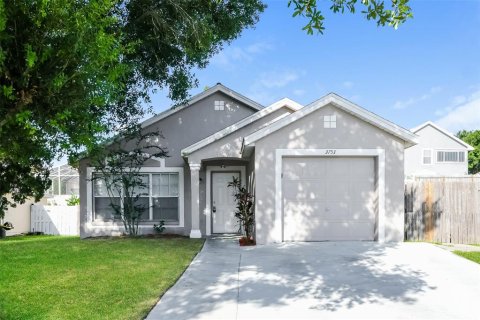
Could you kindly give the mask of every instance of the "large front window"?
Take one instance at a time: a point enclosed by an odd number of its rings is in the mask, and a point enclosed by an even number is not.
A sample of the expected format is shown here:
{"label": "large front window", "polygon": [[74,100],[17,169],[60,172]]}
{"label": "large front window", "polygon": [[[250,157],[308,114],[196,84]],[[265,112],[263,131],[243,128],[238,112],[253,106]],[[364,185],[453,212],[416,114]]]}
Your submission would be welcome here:
{"label": "large front window", "polygon": [[[164,220],[166,224],[179,224],[180,216],[179,176],[179,172],[153,173],[145,173],[141,172],[140,177],[143,186],[136,187],[131,196],[139,196],[137,204],[145,209],[141,216],[141,221],[148,222],[148,221],[157,222]],[[125,191],[120,192],[110,191],[110,195],[103,178],[97,176],[94,180],[93,189],[94,215],[94,219],[98,221],[109,221],[121,218],[116,216],[114,210],[110,204],[112,200],[122,208],[121,197],[126,196]]]}

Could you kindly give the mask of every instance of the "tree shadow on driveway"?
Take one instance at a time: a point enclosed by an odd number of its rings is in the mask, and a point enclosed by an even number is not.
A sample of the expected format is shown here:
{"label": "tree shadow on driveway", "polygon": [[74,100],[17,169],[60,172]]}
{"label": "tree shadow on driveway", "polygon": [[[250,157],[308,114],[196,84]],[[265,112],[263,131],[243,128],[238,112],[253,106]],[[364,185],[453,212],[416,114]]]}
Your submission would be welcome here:
{"label": "tree shadow on driveway", "polygon": [[289,243],[242,248],[232,241],[208,240],[205,247],[175,286],[167,292],[147,319],[189,319],[206,318],[237,319],[241,309],[258,310],[274,308],[298,308],[299,312],[331,312],[348,309],[367,304],[382,304],[389,301],[405,304],[414,304],[419,294],[436,288],[427,283],[425,273],[402,262],[403,256],[396,244],[381,244],[370,242]]}
{"label": "tree shadow on driveway", "polygon": [[300,300],[308,301],[308,309],[335,311],[341,308],[350,308],[367,303],[372,304],[387,300],[409,304],[416,303],[415,295],[428,289],[436,289],[429,286],[424,279],[425,273],[400,263],[383,259],[389,252],[395,250],[395,245],[381,245],[374,243],[328,242],[330,243],[296,243],[280,245],[272,254],[263,251],[272,251],[267,248],[260,248],[256,251],[242,255],[242,266],[240,276],[240,302],[254,303],[259,306],[288,305]]}

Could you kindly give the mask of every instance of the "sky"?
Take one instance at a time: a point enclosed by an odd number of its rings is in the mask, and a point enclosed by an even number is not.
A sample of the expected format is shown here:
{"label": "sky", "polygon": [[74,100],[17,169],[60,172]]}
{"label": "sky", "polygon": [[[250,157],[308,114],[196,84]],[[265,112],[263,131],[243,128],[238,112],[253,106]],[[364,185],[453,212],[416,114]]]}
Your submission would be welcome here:
{"label": "sky", "polygon": [[[480,129],[480,0],[447,1],[437,0],[411,0],[414,17],[396,30],[390,27],[378,27],[374,21],[368,21],[360,14],[334,14],[329,11],[329,1],[317,1],[326,18],[324,35],[308,35],[302,29],[307,20],[292,17],[293,9],[287,7],[287,0],[277,1],[265,1],[268,6],[253,29],[244,30],[240,36],[212,58],[206,68],[194,71],[200,85],[189,92],[193,95],[200,92],[207,86],[213,86],[218,82],[266,106],[286,96],[306,106],[329,92],[334,92],[371,111],[405,128],[411,128],[430,120],[451,131]],[[166,96],[165,91],[159,91],[152,98],[155,113],[171,108],[172,103]]]}

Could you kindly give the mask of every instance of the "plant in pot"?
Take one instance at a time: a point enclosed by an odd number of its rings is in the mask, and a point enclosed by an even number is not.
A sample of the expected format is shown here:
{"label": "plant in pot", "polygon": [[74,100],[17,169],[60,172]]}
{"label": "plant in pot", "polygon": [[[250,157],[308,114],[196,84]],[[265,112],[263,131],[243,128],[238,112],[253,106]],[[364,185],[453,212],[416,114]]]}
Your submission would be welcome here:
{"label": "plant in pot", "polygon": [[6,231],[9,230],[14,229],[13,224],[10,222],[6,222],[2,224],[0,224],[0,238],[5,238],[6,236]]}
{"label": "plant in pot", "polygon": [[243,236],[239,241],[241,246],[251,245],[255,245],[255,241],[253,237],[254,218],[253,207],[253,202],[254,196],[248,191],[246,187],[241,185],[239,178],[233,177],[233,180],[227,186],[234,189],[234,195],[236,203],[236,207],[235,216],[239,222],[240,226]]}

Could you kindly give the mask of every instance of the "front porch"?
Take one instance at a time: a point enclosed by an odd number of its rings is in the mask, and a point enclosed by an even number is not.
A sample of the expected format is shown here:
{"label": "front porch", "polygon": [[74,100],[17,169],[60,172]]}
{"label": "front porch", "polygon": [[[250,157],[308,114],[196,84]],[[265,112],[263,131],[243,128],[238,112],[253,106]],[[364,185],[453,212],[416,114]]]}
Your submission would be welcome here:
{"label": "front porch", "polygon": [[253,188],[253,164],[246,160],[237,158],[211,158],[198,161],[200,163],[189,163],[190,175],[191,217],[192,225],[190,233],[190,238],[199,238],[205,236],[228,234],[239,234],[239,226],[234,216],[235,202],[232,194],[233,190],[228,187],[228,183],[232,181],[234,177],[239,178],[242,184]]}

